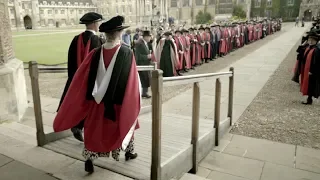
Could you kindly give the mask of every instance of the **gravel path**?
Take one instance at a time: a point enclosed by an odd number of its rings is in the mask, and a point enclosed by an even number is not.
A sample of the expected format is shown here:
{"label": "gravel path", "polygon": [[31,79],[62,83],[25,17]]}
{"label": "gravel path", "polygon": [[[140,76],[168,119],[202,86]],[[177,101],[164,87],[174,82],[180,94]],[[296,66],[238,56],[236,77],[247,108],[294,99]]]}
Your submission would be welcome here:
{"label": "gravel path", "polygon": [[242,115],[230,132],[236,134],[252,137],[271,140],[289,144],[299,145],[307,147],[320,149],[320,103],[316,101],[312,106],[301,105],[301,101],[307,98],[302,97],[299,91],[299,85],[291,81],[293,67],[295,63],[296,55],[295,51],[297,46],[295,46],[284,61],[282,63],[246,110]]}
{"label": "gravel path", "polygon": [[[227,67],[231,64],[245,56],[249,53],[257,49],[262,46],[269,41],[279,36],[284,33],[286,28],[291,28],[284,26],[283,30],[273,35],[269,36],[264,39],[258,41],[235,51],[222,58],[219,58],[216,60],[207,64],[201,65],[203,66],[196,67],[196,70],[185,73],[188,75],[192,74],[207,73],[216,72]],[[60,98],[64,88],[67,77],[66,73],[45,73],[39,75],[39,79],[40,91],[41,95],[56,98]],[[191,83],[190,85],[181,85],[169,87],[165,87],[163,90],[163,102],[164,102],[181,93],[187,90],[192,87]],[[27,86],[28,94],[31,94],[31,89],[30,78],[27,71],[25,71]],[[151,99],[143,99],[143,105],[151,105]]]}

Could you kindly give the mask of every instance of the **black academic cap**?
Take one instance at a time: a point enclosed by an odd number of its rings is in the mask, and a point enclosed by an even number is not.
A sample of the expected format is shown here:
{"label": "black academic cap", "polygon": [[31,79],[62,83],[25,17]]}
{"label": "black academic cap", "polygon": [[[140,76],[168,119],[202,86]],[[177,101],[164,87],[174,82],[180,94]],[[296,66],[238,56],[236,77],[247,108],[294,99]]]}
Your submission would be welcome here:
{"label": "black academic cap", "polygon": [[183,29],[180,31],[184,32],[188,32],[186,33],[190,32],[186,29]]}
{"label": "black academic cap", "polygon": [[144,30],[142,36],[151,36],[151,32],[149,30],[145,30],[145,32]]}
{"label": "black academic cap", "polygon": [[80,24],[90,24],[95,22],[102,21],[103,19],[102,15],[94,12],[89,12],[85,14],[80,18]]}
{"label": "black academic cap", "polygon": [[172,34],[172,33],[168,31],[163,34],[163,35],[167,36],[171,36]]}
{"label": "black academic cap", "polygon": [[198,30],[205,30],[205,28],[201,25]]}
{"label": "black academic cap", "polygon": [[182,33],[182,31],[178,29],[174,31],[176,32],[174,33]]}
{"label": "black academic cap", "polygon": [[320,40],[320,33],[319,35],[320,31],[316,29],[315,29],[313,30],[312,30],[308,32],[307,33],[308,37],[311,38],[309,37],[316,39],[316,40]]}
{"label": "black academic cap", "polygon": [[101,24],[99,28],[99,32],[103,32],[108,33],[122,30],[129,27],[130,26],[123,26],[124,20],[125,20],[123,16],[116,16],[107,21]]}
{"label": "black academic cap", "polygon": [[187,30],[192,31],[194,31],[194,29],[195,28],[191,27]]}

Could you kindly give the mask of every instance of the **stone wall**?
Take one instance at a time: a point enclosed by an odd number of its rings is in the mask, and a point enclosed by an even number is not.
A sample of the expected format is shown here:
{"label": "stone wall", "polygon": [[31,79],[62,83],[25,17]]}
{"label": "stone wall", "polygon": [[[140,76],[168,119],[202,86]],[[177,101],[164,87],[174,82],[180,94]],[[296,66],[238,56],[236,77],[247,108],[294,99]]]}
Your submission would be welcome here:
{"label": "stone wall", "polygon": [[7,0],[0,0],[0,100],[0,121],[6,121],[10,120],[19,121],[23,116],[28,105],[27,102],[26,84],[24,74],[24,69],[22,61],[14,58],[14,53],[12,45],[12,37],[9,19]]}
{"label": "stone wall", "polygon": [[12,36],[10,28],[10,24],[8,15],[7,0],[0,0],[0,65],[2,65],[10,59],[12,59],[14,56],[11,37]]}

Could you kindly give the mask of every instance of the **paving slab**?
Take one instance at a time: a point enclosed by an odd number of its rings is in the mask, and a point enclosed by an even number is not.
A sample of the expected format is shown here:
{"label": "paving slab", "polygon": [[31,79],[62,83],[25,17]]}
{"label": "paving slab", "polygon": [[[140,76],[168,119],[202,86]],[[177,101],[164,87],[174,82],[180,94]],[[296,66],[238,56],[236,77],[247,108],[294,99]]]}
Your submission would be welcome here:
{"label": "paving slab", "polygon": [[76,161],[76,162],[69,166],[63,170],[57,173],[55,173],[52,175],[61,179],[70,180],[84,180],[82,179],[91,180],[104,180],[102,179],[109,180],[133,180],[130,178],[128,178],[112,172],[104,169],[98,168],[100,167],[95,167],[95,171],[92,175],[88,175],[84,170],[84,162],[78,161]]}
{"label": "paving slab", "polygon": [[266,140],[247,137],[245,136],[234,135],[232,140],[224,150],[223,153],[254,159],[259,160],[285,165],[290,167],[294,167],[295,147],[294,145],[284,144]]}
{"label": "paving slab", "polygon": [[216,171],[212,171],[207,178],[207,179],[214,180],[250,180],[242,177],[240,177],[224,173]]}
{"label": "paving slab", "polygon": [[310,172],[292,168],[286,166],[274,164],[267,162],[266,161],[261,178],[261,180],[319,180],[320,178],[320,174],[318,174]]}
{"label": "paving slab", "polygon": [[244,158],[227,154],[212,151],[200,164],[201,167],[204,167],[211,170],[220,172],[252,180],[259,180],[262,170],[264,163],[264,162],[256,160]]}
{"label": "paving slab", "polygon": [[212,171],[206,168],[202,167],[198,167],[198,173],[197,171],[196,175],[204,178],[207,178]]}
{"label": "paving slab", "polygon": [[4,166],[5,165],[14,160],[6,156],[0,154],[0,167]]}
{"label": "paving slab", "polygon": [[320,173],[320,150],[319,150],[297,146],[296,161],[296,168],[313,172]]}
{"label": "paving slab", "polygon": [[0,168],[0,172],[1,176],[0,179],[3,180],[58,180],[58,179],[47,174],[43,172],[17,161],[13,161]]}

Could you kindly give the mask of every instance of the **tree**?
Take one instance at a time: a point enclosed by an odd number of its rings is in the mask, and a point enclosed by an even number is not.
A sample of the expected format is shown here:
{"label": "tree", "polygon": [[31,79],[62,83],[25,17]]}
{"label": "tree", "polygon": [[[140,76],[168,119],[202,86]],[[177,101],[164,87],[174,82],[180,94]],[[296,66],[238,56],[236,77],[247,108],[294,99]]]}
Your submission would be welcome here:
{"label": "tree", "polygon": [[246,12],[244,11],[240,5],[234,5],[233,10],[233,11],[232,15],[235,16],[239,17],[240,18],[246,18]]}
{"label": "tree", "polygon": [[206,24],[210,22],[212,18],[211,14],[206,12],[201,11],[200,10],[196,16],[196,23],[199,24]]}

